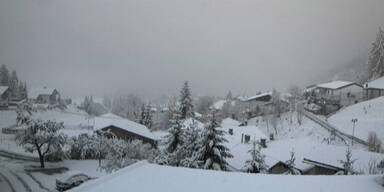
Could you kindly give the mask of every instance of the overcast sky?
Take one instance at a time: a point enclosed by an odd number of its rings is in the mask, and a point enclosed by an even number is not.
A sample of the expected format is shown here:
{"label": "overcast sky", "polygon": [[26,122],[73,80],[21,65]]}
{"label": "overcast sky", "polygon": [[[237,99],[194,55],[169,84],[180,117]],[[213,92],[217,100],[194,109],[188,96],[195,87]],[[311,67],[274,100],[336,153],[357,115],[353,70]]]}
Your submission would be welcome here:
{"label": "overcast sky", "polygon": [[102,95],[109,93],[136,93],[142,95],[154,96],[177,93],[184,80],[189,80],[194,94],[225,95],[230,88],[234,93],[245,93],[249,95],[256,92],[274,88],[283,89],[293,84],[304,86],[336,65],[342,65],[367,54],[370,44],[374,39],[379,26],[384,27],[384,0],[0,0],[0,64],[6,64],[9,68],[17,70],[20,77],[28,82],[29,86],[47,86],[57,88],[66,96],[80,97],[87,94]]}

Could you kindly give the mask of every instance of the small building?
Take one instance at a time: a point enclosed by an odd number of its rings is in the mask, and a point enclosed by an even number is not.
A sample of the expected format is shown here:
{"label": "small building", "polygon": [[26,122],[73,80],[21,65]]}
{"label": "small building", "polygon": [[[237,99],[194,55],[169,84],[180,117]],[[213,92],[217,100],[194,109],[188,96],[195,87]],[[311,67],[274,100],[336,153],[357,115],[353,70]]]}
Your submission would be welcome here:
{"label": "small building", "polygon": [[248,119],[262,114],[263,109],[268,107],[267,105],[271,103],[272,101],[272,92],[269,92],[265,93],[261,93],[257,95],[250,97],[245,100],[245,102],[249,110],[248,113]]}
{"label": "small building", "polygon": [[365,95],[366,99],[373,99],[382,96],[384,96],[384,77],[380,77],[382,78],[379,78],[370,82],[366,83],[364,86],[365,91]]}
{"label": "small building", "polygon": [[10,90],[8,86],[0,86],[0,109],[4,109],[8,108],[10,98],[11,94]]}
{"label": "small building", "polygon": [[110,113],[95,118],[94,131],[105,131],[111,133],[118,138],[123,139],[127,141],[131,141],[136,139],[141,141],[145,143],[151,144],[152,146],[157,147],[157,139],[149,130],[146,126],[137,123]]}
{"label": "small building", "polygon": [[56,89],[52,88],[42,87],[44,88],[32,88],[29,90],[28,91],[28,100],[32,102],[32,103],[45,104],[55,104],[59,103],[60,99],[60,94]]}
{"label": "small building", "polygon": [[304,163],[311,165],[311,168],[307,169],[304,171],[303,172],[304,175],[334,175],[339,172],[345,170],[342,168],[338,167],[324,163],[304,158],[303,160],[303,164]]}
{"label": "small building", "polygon": [[[278,162],[268,169],[268,173],[273,174],[284,174],[288,172],[289,170],[289,168],[287,164],[281,161],[278,161]],[[301,170],[297,168],[293,168],[297,171],[295,172],[299,172],[302,173],[302,170]]]}

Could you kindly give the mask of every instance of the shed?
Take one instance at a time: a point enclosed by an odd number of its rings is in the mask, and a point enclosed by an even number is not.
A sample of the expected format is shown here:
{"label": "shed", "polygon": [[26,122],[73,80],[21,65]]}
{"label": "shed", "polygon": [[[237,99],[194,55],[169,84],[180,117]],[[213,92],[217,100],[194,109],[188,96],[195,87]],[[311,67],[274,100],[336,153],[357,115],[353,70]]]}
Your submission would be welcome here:
{"label": "shed", "polygon": [[8,108],[10,96],[11,94],[10,90],[8,86],[0,86],[0,108]]}

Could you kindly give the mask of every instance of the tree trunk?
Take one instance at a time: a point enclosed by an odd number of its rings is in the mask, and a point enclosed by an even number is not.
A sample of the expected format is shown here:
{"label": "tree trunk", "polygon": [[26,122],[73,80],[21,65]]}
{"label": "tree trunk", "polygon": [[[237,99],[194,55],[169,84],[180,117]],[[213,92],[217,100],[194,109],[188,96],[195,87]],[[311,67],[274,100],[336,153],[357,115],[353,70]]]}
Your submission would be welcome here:
{"label": "tree trunk", "polygon": [[38,151],[40,162],[41,168],[45,168],[44,161],[44,157],[41,152],[39,148],[37,151]]}

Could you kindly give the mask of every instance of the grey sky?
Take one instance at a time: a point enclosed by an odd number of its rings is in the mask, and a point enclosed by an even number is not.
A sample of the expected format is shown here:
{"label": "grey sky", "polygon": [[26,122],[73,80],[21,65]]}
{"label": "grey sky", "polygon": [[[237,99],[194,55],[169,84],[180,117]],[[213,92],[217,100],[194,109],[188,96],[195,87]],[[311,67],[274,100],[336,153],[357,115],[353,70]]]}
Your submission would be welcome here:
{"label": "grey sky", "polygon": [[235,93],[253,94],[257,91],[273,88],[283,89],[292,84],[304,85],[335,66],[347,63],[357,57],[365,56],[379,26],[384,26],[384,0],[378,0],[140,0],[0,0],[0,63],[17,70],[20,76],[29,82],[30,86],[40,86],[45,85],[58,88],[67,96],[77,96],[92,94],[102,95],[108,92],[137,93],[141,95],[157,95],[177,93],[184,80],[189,80],[195,94],[223,95],[230,89]]}

